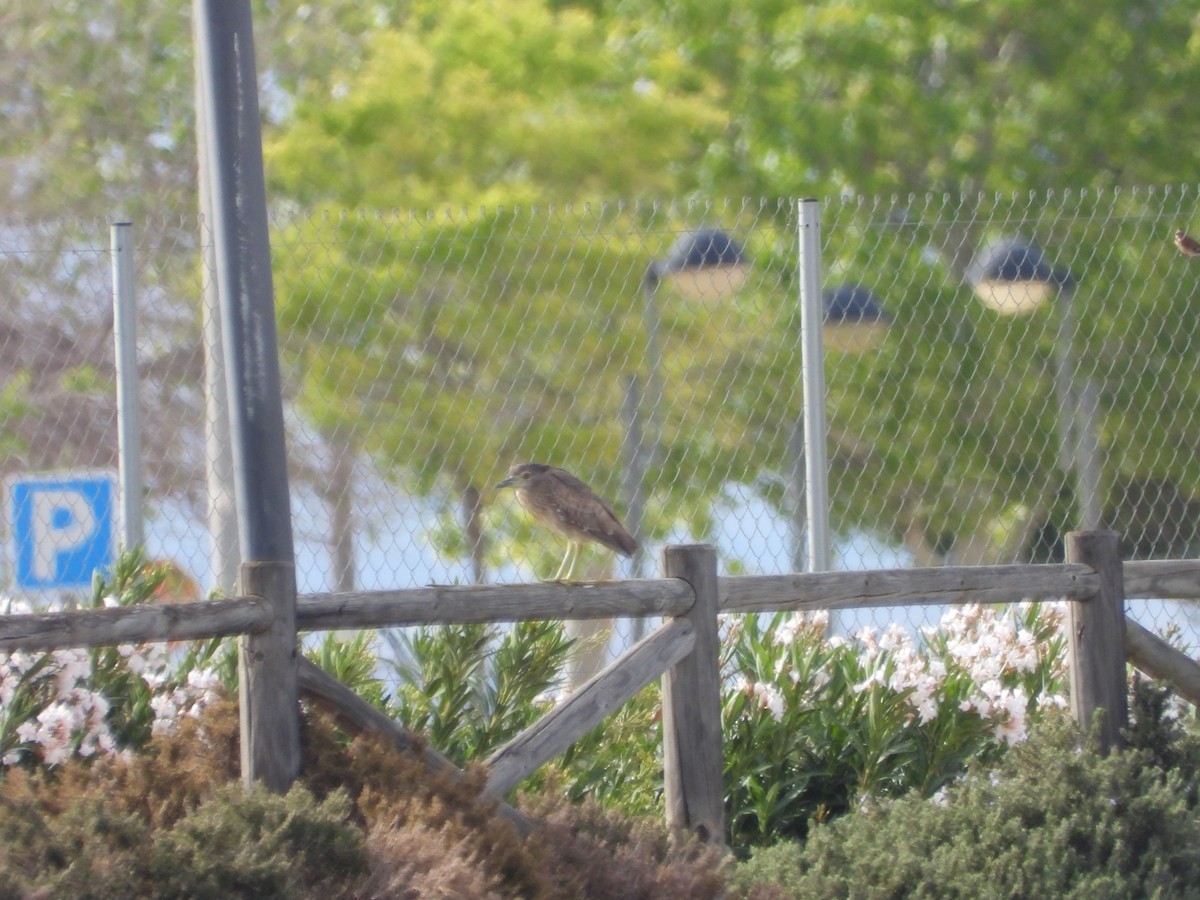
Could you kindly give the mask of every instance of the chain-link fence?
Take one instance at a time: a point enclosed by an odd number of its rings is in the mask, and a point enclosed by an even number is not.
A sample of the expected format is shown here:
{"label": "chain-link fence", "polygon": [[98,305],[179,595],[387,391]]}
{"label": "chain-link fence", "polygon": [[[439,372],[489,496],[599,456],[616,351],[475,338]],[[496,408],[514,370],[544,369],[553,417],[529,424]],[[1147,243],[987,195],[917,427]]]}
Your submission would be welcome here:
{"label": "chain-link fence", "polygon": [[[653,575],[661,543],[712,540],[728,573],[781,573],[806,567],[798,200],[729,204],[619,204],[471,210],[427,216],[320,211],[276,215],[272,236],[300,590],[305,591],[532,579],[552,574],[567,546],[494,488],[514,463],[540,460],[567,468],[593,486],[643,539],[644,552],[617,564],[606,551],[587,558],[587,577]],[[840,569],[1060,560],[1065,530],[1103,523],[1122,533],[1129,558],[1197,556],[1200,495],[1196,296],[1200,264],[1173,247],[1173,231],[1194,221],[1198,195],[1192,187],[1023,196],[841,198],[820,204],[831,560]],[[9,224],[0,229],[2,432],[0,471],[12,481],[46,470],[110,470],[117,459],[108,224]],[[195,221],[134,222],[148,553],[175,562],[201,593],[222,585],[230,570],[217,532],[232,527],[230,487],[211,475],[223,395],[206,387],[204,231]],[[1199,625],[1187,604],[1166,604],[1140,613],[1159,632],[1173,626],[1194,646]],[[923,622],[924,612],[895,611],[899,621]]]}

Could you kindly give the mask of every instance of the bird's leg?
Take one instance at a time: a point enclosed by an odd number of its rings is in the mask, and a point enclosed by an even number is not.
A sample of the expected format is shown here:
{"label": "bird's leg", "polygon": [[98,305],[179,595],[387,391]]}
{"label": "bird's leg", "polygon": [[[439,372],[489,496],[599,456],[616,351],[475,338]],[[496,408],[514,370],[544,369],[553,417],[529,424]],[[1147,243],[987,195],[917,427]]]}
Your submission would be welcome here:
{"label": "bird's leg", "polygon": [[[577,547],[576,541],[569,541],[566,553],[556,573],[550,580],[554,582],[564,581],[564,573],[569,573],[573,567],[573,555]],[[570,563],[570,568],[567,567]]]}
{"label": "bird's leg", "polygon": [[574,572],[580,556],[581,543],[574,541],[570,541],[568,547],[567,553],[558,572],[553,580],[558,582],[571,583],[573,580]]}
{"label": "bird's leg", "polygon": [[580,542],[572,542],[572,557],[570,566],[563,580],[569,583],[573,581],[575,577],[575,571],[582,556],[583,544]]}

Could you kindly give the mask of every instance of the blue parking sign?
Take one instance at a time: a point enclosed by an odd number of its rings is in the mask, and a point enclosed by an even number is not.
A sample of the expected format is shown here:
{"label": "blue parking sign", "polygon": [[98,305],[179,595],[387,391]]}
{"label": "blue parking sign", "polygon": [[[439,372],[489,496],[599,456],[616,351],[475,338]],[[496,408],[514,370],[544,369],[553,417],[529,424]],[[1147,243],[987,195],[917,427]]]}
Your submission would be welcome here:
{"label": "blue parking sign", "polygon": [[88,471],[10,477],[7,481],[8,514],[13,544],[15,579],[17,589],[38,590],[85,588],[91,585],[94,571],[111,567],[114,555],[116,479],[112,474]]}

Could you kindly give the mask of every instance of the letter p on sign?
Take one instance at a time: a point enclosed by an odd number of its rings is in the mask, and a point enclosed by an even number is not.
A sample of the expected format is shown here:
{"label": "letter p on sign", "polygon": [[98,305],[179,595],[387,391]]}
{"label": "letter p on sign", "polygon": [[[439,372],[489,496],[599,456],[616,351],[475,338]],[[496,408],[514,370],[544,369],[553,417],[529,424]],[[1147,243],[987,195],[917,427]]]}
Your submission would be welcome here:
{"label": "letter p on sign", "polygon": [[77,472],[34,476],[16,476],[7,480],[8,511],[13,544],[15,582],[19,590],[40,590],[88,588],[95,570],[111,567],[114,553],[116,479],[109,473]]}

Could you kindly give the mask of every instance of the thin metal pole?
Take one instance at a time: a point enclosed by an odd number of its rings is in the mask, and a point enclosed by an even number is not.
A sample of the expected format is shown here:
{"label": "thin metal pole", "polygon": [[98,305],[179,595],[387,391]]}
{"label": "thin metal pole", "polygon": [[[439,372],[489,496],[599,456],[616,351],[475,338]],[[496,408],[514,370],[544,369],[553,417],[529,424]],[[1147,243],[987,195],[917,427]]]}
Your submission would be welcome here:
{"label": "thin metal pole", "polygon": [[635,374],[625,376],[621,415],[623,427],[623,462],[624,466],[622,490],[627,522],[631,532],[640,544],[633,554],[631,568],[633,578],[645,578],[645,512],[647,465],[647,452],[643,424],[643,398],[639,380]]}
{"label": "thin metal pole", "polygon": [[1073,475],[1077,516],[1075,531],[1094,531],[1101,528],[1102,510],[1100,444],[1098,434],[1098,395],[1092,379],[1080,377],[1073,344],[1076,327],[1073,285],[1063,285],[1057,297],[1059,324],[1056,340],[1057,371],[1056,376],[1056,391],[1059,400],[1060,464]]}
{"label": "thin metal pole", "polygon": [[212,174],[213,228],[229,401],[235,487],[242,558],[247,562],[294,561],[272,279],[251,15],[249,0],[197,0],[197,44],[204,94],[205,136]]}
{"label": "thin metal pole", "polygon": [[[622,490],[627,523],[631,532],[638,542],[631,561],[631,574],[633,578],[644,578],[646,557],[645,514],[647,482],[647,452],[643,424],[643,397],[637,374],[630,374],[625,377],[621,414],[624,436],[622,455],[624,466],[622,482]],[[645,634],[646,623],[643,618],[632,619],[632,635],[634,640],[640,640]]]}
{"label": "thin metal pole", "polygon": [[140,422],[136,336],[136,304],[134,286],[133,246],[132,225],[128,221],[111,224],[110,233],[111,241],[117,388],[119,483],[123,549],[140,548],[144,542],[143,527]]}
{"label": "thin metal pole", "polygon": [[820,260],[821,240],[819,200],[807,199],[800,202],[799,254],[801,317],[801,334],[804,428],[805,485],[808,522],[808,572],[828,571],[831,554],[825,406],[824,351],[822,340],[824,311],[823,307]]}
{"label": "thin metal pole", "polygon": [[642,400],[647,412],[643,417],[644,426],[648,434],[646,463],[648,469],[656,467],[661,458],[664,393],[663,380],[663,354],[660,332],[661,328],[658,293],[663,280],[656,261],[651,264],[643,279],[644,323],[646,334],[646,385]]}
{"label": "thin metal pole", "polygon": [[806,479],[804,443],[805,434],[803,422],[798,420],[790,424],[787,440],[787,498],[792,540],[790,559],[793,572],[802,572],[807,570],[807,555],[805,545],[807,516],[805,483]]}

